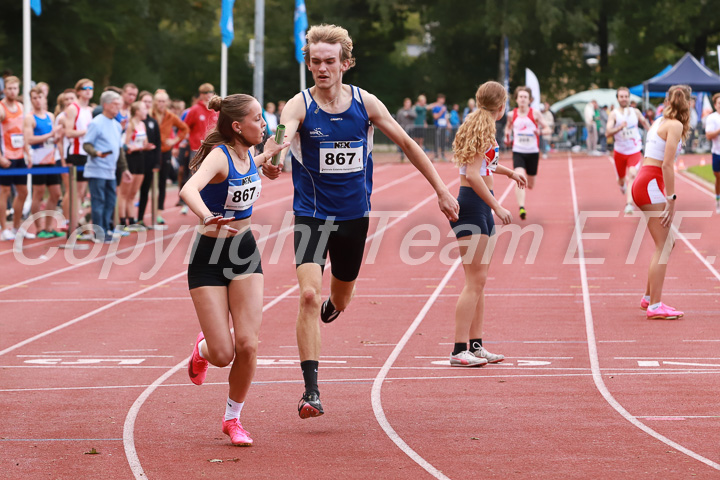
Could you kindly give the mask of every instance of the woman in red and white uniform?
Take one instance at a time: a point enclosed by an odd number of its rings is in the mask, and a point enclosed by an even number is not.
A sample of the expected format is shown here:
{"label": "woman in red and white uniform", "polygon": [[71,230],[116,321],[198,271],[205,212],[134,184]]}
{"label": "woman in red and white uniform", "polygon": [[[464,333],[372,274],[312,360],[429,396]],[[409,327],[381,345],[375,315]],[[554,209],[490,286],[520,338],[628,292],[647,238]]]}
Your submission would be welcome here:
{"label": "woman in red and white uniform", "polygon": [[[510,144],[512,136],[513,167],[516,173],[527,177],[527,187],[533,189],[539,161],[539,134],[552,134],[552,131],[543,118],[542,114],[530,106],[533,100],[531,88],[525,86],[516,87],[514,96],[517,106],[508,117],[505,133],[505,144]],[[519,215],[522,220],[526,219],[527,212],[525,206],[526,190],[517,186],[514,193],[519,206]]]}
{"label": "woman in red and white uniform", "polygon": [[618,181],[621,191],[626,197],[625,214],[631,214],[633,210],[631,189],[633,181],[637,173],[637,169],[642,160],[642,140],[638,127],[640,123],[646,131],[651,127],[638,109],[629,106],[630,94],[627,87],[619,87],[616,94],[620,109],[614,110],[610,113],[606,127],[606,134],[607,138],[614,137],[614,158]]}
{"label": "woman in red and white uniform", "polygon": [[648,229],[655,244],[655,250],[650,264],[645,295],[641,300],[641,308],[647,309],[647,319],[676,319],[682,317],[684,313],[660,302],[669,256],[675,243],[670,230],[674,216],[676,200],[674,174],[674,163],[682,145],[682,141],[688,137],[689,129],[691,89],[686,85],[676,85],[669,89],[666,96],[663,116],[654,122],[647,136],[644,161],[632,188],[632,199],[646,216]]}

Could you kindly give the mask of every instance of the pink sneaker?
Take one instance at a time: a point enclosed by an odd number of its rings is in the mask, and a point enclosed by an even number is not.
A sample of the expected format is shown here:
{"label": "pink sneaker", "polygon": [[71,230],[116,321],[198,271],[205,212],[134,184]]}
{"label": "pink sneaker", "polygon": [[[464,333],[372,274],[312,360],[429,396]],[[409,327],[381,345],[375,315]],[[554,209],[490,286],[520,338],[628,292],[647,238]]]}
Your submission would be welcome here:
{"label": "pink sneaker", "polygon": [[236,446],[250,446],[253,444],[253,440],[247,431],[243,429],[239,419],[234,419],[232,420],[223,420],[222,425],[222,432],[230,436],[232,444]]}
{"label": "pink sneaker", "polygon": [[683,312],[675,310],[674,308],[661,303],[657,309],[653,310],[648,308],[647,313],[647,319],[667,319],[665,320],[677,319],[685,315]]}
{"label": "pink sneaker", "polygon": [[650,304],[649,303],[645,298],[645,296],[644,295],[641,299],[640,304],[640,308],[646,311]]}
{"label": "pink sneaker", "polygon": [[204,382],[208,368],[208,361],[199,356],[199,343],[205,338],[202,330],[198,335],[191,359],[188,363],[188,373],[191,380],[195,385],[200,385]]}

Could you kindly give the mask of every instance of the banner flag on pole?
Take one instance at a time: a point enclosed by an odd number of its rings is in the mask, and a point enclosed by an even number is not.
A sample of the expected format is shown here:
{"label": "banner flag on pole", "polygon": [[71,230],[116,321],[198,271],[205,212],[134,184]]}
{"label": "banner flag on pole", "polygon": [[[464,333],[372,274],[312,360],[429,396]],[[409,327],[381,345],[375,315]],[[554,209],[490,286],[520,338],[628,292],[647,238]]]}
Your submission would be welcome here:
{"label": "banner flag on pole", "polygon": [[530,106],[535,109],[539,111],[540,105],[540,89],[539,82],[536,76],[533,71],[527,68],[525,70],[525,85],[531,89],[533,98],[532,102]]}
{"label": "banner flag on pole", "polygon": [[308,23],[305,4],[304,0],[296,0],[294,19],[295,54],[297,62],[301,64],[305,62],[302,49],[306,43],[306,31],[308,27]]}
{"label": "banner flag on pole", "polygon": [[[234,38],[233,15],[233,9],[235,0],[222,0],[222,11],[220,25],[223,44],[227,47],[230,46]],[[39,4],[40,0],[37,0]]]}
{"label": "banner flag on pole", "polygon": [[41,15],[42,10],[41,5],[41,0],[30,0],[30,4],[31,8],[37,16]]}
{"label": "banner flag on pole", "polygon": [[506,91],[508,92],[506,104],[506,112],[510,110],[509,80],[509,44],[508,37],[505,35],[503,38],[503,49],[504,73],[503,84]]}

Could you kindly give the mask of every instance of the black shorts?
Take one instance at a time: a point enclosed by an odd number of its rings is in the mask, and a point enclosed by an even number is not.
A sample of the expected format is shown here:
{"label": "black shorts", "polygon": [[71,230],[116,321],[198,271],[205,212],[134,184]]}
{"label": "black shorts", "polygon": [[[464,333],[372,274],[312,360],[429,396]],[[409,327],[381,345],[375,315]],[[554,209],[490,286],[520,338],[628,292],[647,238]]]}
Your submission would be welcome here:
{"label": "black shorts", "polygon": [[[68,154],[66,161],[67,165],[73,165],[77,167],[81,166],[85,166],[87,162],[87,155],[72,154]],[[84,176],[83,171],[76,171],[76,180],[79,181],[88,181]]]}
{"label": "black shorts", "polygon": [[[61,174],[32,174],[32,184],[37,186],[41,185],[45,185],[49,186],[58,185],[61,183]],[[32,168],[43,168],[52,167],[51,165],[39,165]],[[54,166],[59,168],[61,166],[61,162],[57,160]]]}
{"label": "black shorts", "polygon": [[[495,224],[492,209],[475,192],[472,187],[466,186],[461,186],[458,197],[458,201],[460,209],[458,221],[454,222],[450,221],[450,226],[458,239],[462,237],[478,234],[491,236],[495,234]],[[494,195],[494,191],[490,192]]]}
{"label": "black shorts", "polygon": [[197,235],[195,239],[188,268],[188,284],[190,290],[204,286],[216,286],[227,287],[233,279],[239,276],[256,273],[262,274],[261,256],[252,232],[249,228],[243,233],[232,237],[222,238],[215,238],[203,235]]}
{"label": "black shorts", "polygon": [[539,159],[539,153],[527,153],[513,152],[513,168],[524,168],[528,176],[533,176],[537,175]]}
{"label": "black shorts", "polygon": [[145,174],[145,156],[144,152],[134,152],[126,155],[127,162],[130,173],[136,175]]}
{"label": "black shorts", "polygon": [[369,224],[369,218],[365,217],[351,220],[330,222],[312,217],[295,216],[294,241],[296,267],[308,263],[315,263],[320,265],[323,271],[328,253],[331,261],[331,270],[334,277],[341,281],[350,282],[355,280],[358,276],[363,257]]}
{"label": "black shorts", "polygon": [[[0,175],[0,186],[25,185],[27,182],[27,173],[22,175]],[[13,160],[10,160],[11,164],[9,167],[5,168],[0,167],[0,172],[6,172],[13,169],[23,169],[27,168],[27,164],[26,164],[24,159],[17,159]]]}

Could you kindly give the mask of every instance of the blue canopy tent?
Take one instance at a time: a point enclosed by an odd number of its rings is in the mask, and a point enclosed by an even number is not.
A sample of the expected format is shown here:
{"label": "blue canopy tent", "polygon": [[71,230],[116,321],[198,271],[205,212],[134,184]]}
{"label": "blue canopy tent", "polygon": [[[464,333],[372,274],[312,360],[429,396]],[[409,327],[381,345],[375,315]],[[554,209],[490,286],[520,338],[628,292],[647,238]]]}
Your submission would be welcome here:
{"label": "blue canopy tent", "polygon": [[658,77],[643,82],[643,86],[645,97],[647,100],[649,92],[666,92],[672,85],[681,84],[685,84],[690,86],[694,92],[710,92],[708,93],[720,92],[720,76],[715,73],[703,65],[690,53],[686,53],[667,73]]}
{"label": "blue canopy tent", "polygon": [[[643,85],[642,83],[635,86],[629,88],[630,93],[639,97],[643,97]],[[654,76],[650,80],[655,79],[667,73],[672,69],[672,65],[667,65],[663,70]],[[664,92],[650,92],[649,97],[664,97]]]}

